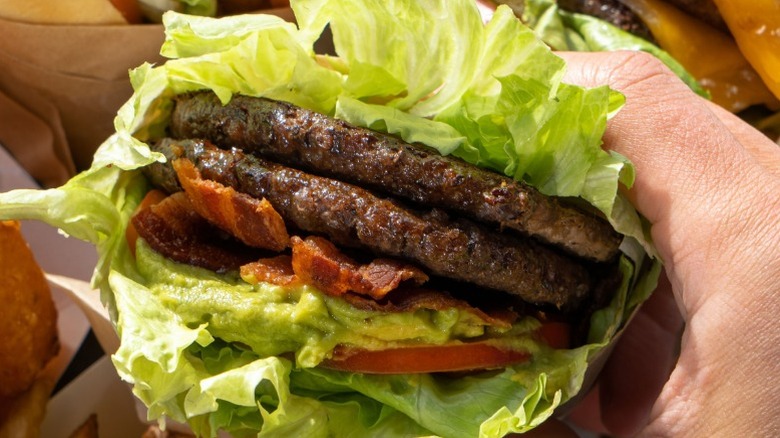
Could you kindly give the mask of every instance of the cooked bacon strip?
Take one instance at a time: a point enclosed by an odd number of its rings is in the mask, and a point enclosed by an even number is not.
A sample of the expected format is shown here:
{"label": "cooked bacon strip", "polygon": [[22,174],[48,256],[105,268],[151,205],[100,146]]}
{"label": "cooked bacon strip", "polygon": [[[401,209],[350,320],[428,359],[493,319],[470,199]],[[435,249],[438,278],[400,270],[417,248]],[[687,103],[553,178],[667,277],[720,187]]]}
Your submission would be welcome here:
{"label": "cooked bacon strip", "polygon": [[266,258],[241,266],[240,270],[240,274],[243,279],[249,283],[254,284],[261,282],[271,283],[275,285],[286,286],[298,281],[298,278],[293,270],[292,257],[288,255],[281,255],[276,257]]}
{"label": "cooked bacon strip", "polygon": [[182,187],[189,197],[195,211],[214,225],[235,237],[249,246],[277,251],[285,249],[290,240],[283,219],[266,199],[257,199],[211,180],[206,180],[202,178],[199,170],[187,159],[177,159],[172,163]]}
{"label": "cooked bacon strip", "polygon": [[[454,298],[446,292],[401,284],[403,278],[413,274],[409,279],[419,282],[426,280],[419,276],[414,267],[406,266],[391,273],[400,263],[386,259],[359,266],[343,254],[330,252],[332,248],[339,252],[328,240],[317,237],[310,237],[305,240],[295,236],[291,239],[293,246],[293,256],[284,255],[261,259],[241,267],[241,275],[244,280],[250,283],[266,282],[282,286],[302,282],[300,276],[313,277],[315,270],[322,276],[323,265],[329,273],[325,286],[321,283],[316,286],[326,292],[322,287],[333,287],[337,295],[359,309],[388,313],[413,312],[421,309],[442,311],[456,308],[473,315],[482,321],[484,325],[508,330],[519,315],[506,307],[485,311],[475,307],[462,300]],[[359,294],[346,289],[346,284],[361,276],[360,271],[373,271],[372,265],[379,267],[389,281],[381,281],[374,284],[395,284],[382,293],[368,294]],[[349,268],[342,266],[333,266],[334,259],[347,260],[353,265]],[[307,266],[298,259],[299,265],[294,272],[295,258],[309,257],[312,262]],[[340,269],[351,269],[350,273],[344,273]],[[319,250],[320,254],[310,254]],[[328,257],[324,257],[324,252],[328,252]],[[331,281],[335,278],[341,281]]]}
{"label": "cooked bacon strip", "polygon": [[331,242],[321,237],[311,236],[304,239],[294,235],[291,239],[292,249],[292,257],[286,255],[258,260],[241,267],[241,275],[244,280],[251,283],[266,282],[278,285],[286,285],[299,282],[315,286],[321,291],[332,296],[341,296],[348,293],[365,296],[375,299],[381,299],[406,281],[410,281],[419,286],[428,280],[428,276],[415,266],[395,260],[379,258],[365,264],[360,264],[343,253]]}
{"label": "cooked bacon strip", "polygon": [[178,192],[153,205],[139,210],[131,220],[134,228],[139,236],[145,240],[155,251],[175,261],[220,272],[236,270],[242,265],[262,257],[262,253],[240,244],[232,238],[224,239],[216,228],[198,214],[184,192]]}
{"label": "cooked bacon strip", "polygon": [[[166,199],[169,195],[161,190],[157,189],[153,189],[146,194],[139,205],[136,209],[136,212],[146,209]],[[132,220],[128,224],[125,234],[126,241],[131,252],[135,257],[137,239],[139,236],[137,230],[136,230]]]}
{"label": "cooked bacon strip", "polygon": [[325,293],[336,296],[350,292],[379,299],[398,287],[402,282],[410,280],[419,285],[427,281],[429,277],[415,266],[392,259],[380,258],[363,265],[359,264],[344,254],[331,242],[321,237],[311,236],[304,240],[295,236],[291,239],[292,247],[292,261],[293,269],[300,280],[308,284],[312,284]]}

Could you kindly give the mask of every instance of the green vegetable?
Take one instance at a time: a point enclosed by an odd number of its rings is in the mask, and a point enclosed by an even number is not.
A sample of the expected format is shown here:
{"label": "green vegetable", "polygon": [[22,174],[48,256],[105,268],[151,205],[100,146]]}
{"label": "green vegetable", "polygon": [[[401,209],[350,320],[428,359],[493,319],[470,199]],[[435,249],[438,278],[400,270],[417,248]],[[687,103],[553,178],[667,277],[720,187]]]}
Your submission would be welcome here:
{"label": "green vegetable", "polygon": [[[92,167],[60,188],[44,191],[22,190],[0,194],[0,218],[43,219],[67,233],[95,244],[101,257],[92,282],[100,289],[122,343],[112,358],[121,377],[134,385],[134,392],[149,407],[149,417],[188,421],[196,433],[213,437],[221,428],[239,436],[341,436],[494,436],[529,430],[551,416],[555,408],[575,395],[585,382],[588,364],[597,359],[655,285],[660,269],[643,220],[616,189],[633,183],[633,168],[625,158],[602,151],[600,144],[607,118],[618,110],[623,96],[607,88],[585,89],[561,83],[564,64],[503,6],[485,27],[472,0],[311,0],[291,2],[300,28],[276,17],[257,15],[213,19],[168,13],[164,16],[167,38],[161,52],[171,59],[161,66],[144,65],[130,72],[135,94],[120,110],[115,121],[116,132],[97,151]],[[149,186],[138,169],[162,158],[142,142],[165,132],[173,94],[211,88],[224,102],[237,93],[281,99],[430,146],[530,182],[550,195],[579,197],[603,212],[617,229],[627,235],[621,267],[625,280],[608,307],[593,314],[587,345],[571,350],[547,351],[525,365],[458,378],[430,375],[364,376],[312,368],[334,344],[347,338],[362,345],[377,341],[369,331],[358,333],[348,307],[309,288],[295,290],[254,284],[169,262],[140,244],[135,258],[130,254],[123,230]],[[406,332],[430,339],[466,336],[471,326],[468,318],[441,312],[431,315],[400,314]],[[333,33],[336,56],[316,56],[312,48],[327,24]],[[298,368],[286,357],[268,356],[283,351],[295,352]],[[533,351],[547,348],[527,338],[520,338]],[[516,335],[533,328],[534,320],[514,328]],[[360,314],[361,318],[382,320],[383,315]]]}

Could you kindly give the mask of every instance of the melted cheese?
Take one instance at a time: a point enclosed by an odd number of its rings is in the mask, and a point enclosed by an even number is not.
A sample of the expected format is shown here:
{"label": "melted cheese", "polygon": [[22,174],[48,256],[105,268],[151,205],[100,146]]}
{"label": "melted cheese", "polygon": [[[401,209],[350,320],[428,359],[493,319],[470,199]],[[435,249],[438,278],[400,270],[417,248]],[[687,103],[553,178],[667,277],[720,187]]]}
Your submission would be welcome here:
{"label": "melted cheese", "polygon": [[733,35],[742,52],[763,79],[776,97],[780,98],[780,2],[776,0],[714,0],[717,6]]}
{"label": "melted cheese", "polygon": [[777,105],[777,100],[744,56],[731,36],[659,0],[621,0],[624,4],[633,10],[646,24],[661,47],[682,64],[711,94],[714,102],[732,111],[736,112],[755,104]]}

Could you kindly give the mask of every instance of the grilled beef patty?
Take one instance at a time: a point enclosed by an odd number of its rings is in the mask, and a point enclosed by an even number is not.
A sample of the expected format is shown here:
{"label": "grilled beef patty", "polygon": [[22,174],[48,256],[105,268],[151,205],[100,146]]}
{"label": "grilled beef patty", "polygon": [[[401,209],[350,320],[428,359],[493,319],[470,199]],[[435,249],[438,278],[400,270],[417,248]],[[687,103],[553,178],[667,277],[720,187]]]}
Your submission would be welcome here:
{"label": "grilled beef patty", "polygon": [[484,222],[530,235],[581,257],[599,261],[611,260],[617,253],[621,238],[605,220],[540,193],[534,188],[492,171],[476,167],[454,157],[441,155],[436,151],[422,145],[406,143],[393,136],[350,125],[342,121],[286,103],[262,98],[236,96],[224,107],[213,93],[200,92],[177,97],[171,120],[171,134],[178,138],[206,138],[221,147],[232,147],[288,165],[404,198],[417,204],[439,208]]}

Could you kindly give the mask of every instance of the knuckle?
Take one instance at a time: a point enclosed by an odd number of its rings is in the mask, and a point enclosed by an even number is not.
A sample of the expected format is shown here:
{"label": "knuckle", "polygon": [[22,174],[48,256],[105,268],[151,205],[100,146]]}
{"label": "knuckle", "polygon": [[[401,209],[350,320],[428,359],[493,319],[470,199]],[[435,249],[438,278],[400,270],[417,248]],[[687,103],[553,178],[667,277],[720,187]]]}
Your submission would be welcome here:
{"label": "knuckle", "polygon": [[623,90],[639,86],[644,87],[650,87],[662,90],[671,88],[676,90],[678,86],[684,85],[671,70],[667,68],[665,64],[653,55],[646,52],[638,51],[621,51],[615,53],[614,68],[611,73],[610,82],[617,88]]}

